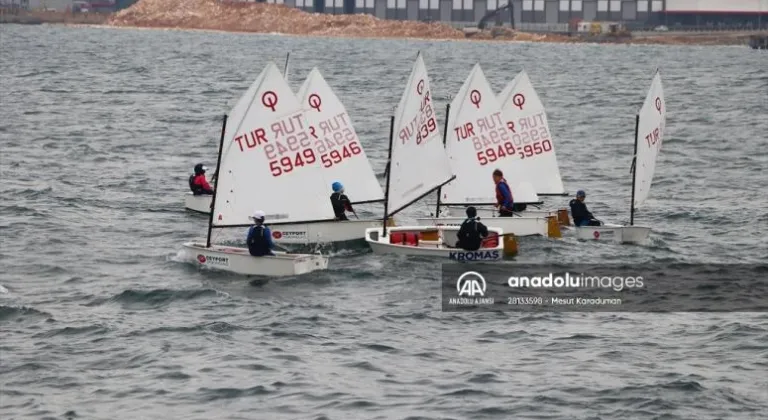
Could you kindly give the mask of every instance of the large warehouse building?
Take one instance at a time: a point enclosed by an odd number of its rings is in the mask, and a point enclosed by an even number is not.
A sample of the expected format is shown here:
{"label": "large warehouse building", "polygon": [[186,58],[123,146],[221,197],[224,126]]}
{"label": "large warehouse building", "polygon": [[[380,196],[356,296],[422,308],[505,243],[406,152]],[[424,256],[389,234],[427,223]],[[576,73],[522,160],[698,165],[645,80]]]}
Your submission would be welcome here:
{"label": "large warehouse building", "polygon": [[[503,8],[489,23],[500,22],[509,25],[513,17],[516,28],[531,30],[563,30],[576,21],[601,21],[622,22],[631,27],[653,27],[664,25],[671,29],[678,27],[768,27],[768,0],[219,0],[278,3],[312,12],[339,14],[364,13],[387,19],[395,19],[452,22],[470,25],[477,23],[490,12]],[[0,0],[4,4],[18,4],[25,8],[36,9],[72,10],[74,4],[95,3],[91,10],[121,9],[132,5],[136,0]]]}
{"label": "large warehouse building", "polygon": [[[574,20],[593,21],[618,21],[646,26],[665,25],[671,26],[738,25],[746,25],[750,23],[754,26],[768,24],[768,0],[279,0],[266,0],[297,7],[310,12],[321,12],[338,14],[347,13],[368,13],[381,18],[454,22],[478,22],[490,11],[511,3],[511,11],[516,26],[568,24]],[[500,13],[502,22],[510,22],[510,9]]]}

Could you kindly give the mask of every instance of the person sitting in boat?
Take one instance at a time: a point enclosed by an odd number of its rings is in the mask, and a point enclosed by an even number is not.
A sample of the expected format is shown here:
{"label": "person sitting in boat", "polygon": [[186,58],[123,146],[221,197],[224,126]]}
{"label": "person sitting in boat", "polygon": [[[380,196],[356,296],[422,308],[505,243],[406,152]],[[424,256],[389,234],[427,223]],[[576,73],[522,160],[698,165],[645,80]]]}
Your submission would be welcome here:
{"label": "person sitting in boat", "polygon": [[206,178],[205,173],[207,169],[201,162],[194,167],[194,174],[190,176],[189,180],[189,184],[190,188],[194,195],[208,195],[213,194],[213,190],[208,182]]}
{"label": "person sitting in boat", "polygon": [[254,225],[249,228],[248,234],[246,240],[250,255],[257,257],[261,256],[274,255],[272,251],[274,247],[271,230],[264,224],[265,214],[262,210],[258,210],[249,218],[254,221]]}
{"label": "person sitting in boat", "polygon": [[575,226],[601,226],[602,222],[594,218],[591,212],[589,212],[584,202],[586,196],[584,190],[578,190],[576,196],[576,198],[571,200],[569,204],[570,205],[571,213]]}
{"label": "person sitting in boat", "polygon": [[503,176],[503,172],[497,168],[493,173],[493,178],[495,185],[497,203],[495,206],[498,210],[500,217],[509,217],[513,216],[513,210],[515,210],[515,206],[511,190]]}
{"label": "person sitting in boat", "polygon": [[330,197],[331,202],[335,215],[335,220],[348,220],[348,219],[345,213],[348,211],[354,213],[350,200],[344,193],[344,187],[339,181],[332,183],[332,188],[333,192]]}
{"label": "person sitting in boat", "polygon": [[470,206],[466,210],[467,219],[462,224],[457,235],[459,239],[455,247],[470,251],[475,251],[481,248],[483,238],[486,238],[489,234],[487,227],[477,219],[477,212],[475,207]]}

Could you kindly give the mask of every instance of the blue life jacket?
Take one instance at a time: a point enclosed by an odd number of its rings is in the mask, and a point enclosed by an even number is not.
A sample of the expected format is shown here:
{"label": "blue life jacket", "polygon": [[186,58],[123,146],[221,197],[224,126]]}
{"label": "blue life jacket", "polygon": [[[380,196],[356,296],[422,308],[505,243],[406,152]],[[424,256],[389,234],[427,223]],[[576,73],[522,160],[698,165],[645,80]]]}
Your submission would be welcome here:
{"label": "blue life jacket", "polygon": [[246,242],[249,250],[250,255],[255,256],[273,255],[271,251],[273,244],[270,229],[265,225],[254,225],[249,230]]}

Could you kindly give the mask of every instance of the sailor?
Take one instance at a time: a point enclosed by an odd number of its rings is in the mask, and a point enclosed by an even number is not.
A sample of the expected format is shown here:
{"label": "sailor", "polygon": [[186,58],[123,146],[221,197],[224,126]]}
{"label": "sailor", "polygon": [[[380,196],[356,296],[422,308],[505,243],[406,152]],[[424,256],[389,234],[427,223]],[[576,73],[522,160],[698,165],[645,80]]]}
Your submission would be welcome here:
{"label": "sailor", "polygon": [[344,187],[340,182],[336,181],[332,185],[333,192],[330,197],[331,202],[335,215],[335,220],[349,220],[344,212],[348,211],[354,213],[350,200],[344,193]]}
{"label": "sailor", "polygon": [[269,255],[275,255],[272,251],[274,244],[272,240],[271,231],[264,223],[265,214],[262,210],[257,210],[249,218],[254,221],[254,225],[249,228],[248,234],[246,240],[250,255],[257,257]]}
{"label": "sailor", "polygon": [[503,176],[503,172],[497,168],[493,173],[493,178],[495,185],[495,191],[497,202],[495,206],[498,210],[500,217],[509,217],[513,216],[514,205],[513,198],[510,188]]}
{"label": "sailor", "polygon": [[213,190],[208,182],[206,178],[205,173],[207,169],[201,162],[194,167],[194,174],[190,176],[189,181],[189,186],[194,195],[208,195],[213,194]]}
{"label": "sailor", "polygon": [[458,237],[458,241],[455,247],[470,251],[475,251],[480,249],[482,244],[482,240],[488,236],[488,230],[485,225],[478,221],[476,208],[471,206],[466,209],[467,218],[462,224],[457,235]]}
{"label": "sailor", "polygon": [[578,190],[576,196],[576,198],[571,200],[569,204],[570,205],[571,213],[575,226],[601,226],[602,222],[594,218],[591,212],[589,212],[584,202],[586,196],[584,190]]}

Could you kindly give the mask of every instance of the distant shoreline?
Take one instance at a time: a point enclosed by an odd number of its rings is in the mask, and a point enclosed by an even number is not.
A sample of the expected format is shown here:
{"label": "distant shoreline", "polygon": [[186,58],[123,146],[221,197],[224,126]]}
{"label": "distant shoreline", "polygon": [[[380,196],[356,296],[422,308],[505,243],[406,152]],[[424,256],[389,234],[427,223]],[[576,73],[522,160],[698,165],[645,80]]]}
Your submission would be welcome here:
{"label": "distant shoreline", "polygon": [[571,34],[518,32],[505,27],[467,33],[462,37],[444,37],[436,36],[420,37],[394,34],[386,36],[362,36],[342,33],[324,34],[302,34],[280,33],[255,30],[202,28],[192,26],[186,27],[166,25],[112,23],[113,14],[91,13],[41,12],[32,12],[16,15],[5,14],[0,16],[0,23],[17,24],[59,24],[67,26],[130,29],[196,31],[228,33],[242,33],[310,38],[398,40],[457,41],[469,41],[473,42],[484,41],[496,42],[594,44],[633,45],[674,45],[717,46],[748,45],[748,37],[758,34],[768,35],[766,31],[749,31],[675,32],[632,32],[630,36],[621,37],[601,36],[587,36],[577,33]]}

